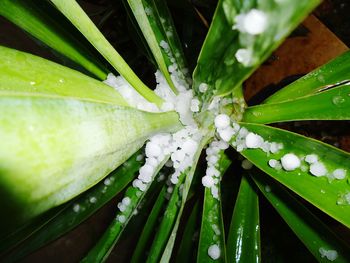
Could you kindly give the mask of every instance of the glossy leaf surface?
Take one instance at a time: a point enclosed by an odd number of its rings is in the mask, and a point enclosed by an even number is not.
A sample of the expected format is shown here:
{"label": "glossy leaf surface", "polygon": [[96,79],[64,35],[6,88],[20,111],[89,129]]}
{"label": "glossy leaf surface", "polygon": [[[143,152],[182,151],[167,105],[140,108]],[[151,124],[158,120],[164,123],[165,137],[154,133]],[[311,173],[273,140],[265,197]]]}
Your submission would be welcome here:
{"label": "glossy leaf surface", "polygon": [[333,86],[350,81],[350,51],[348,51],[343,54],[332,60],[326,64],[313,71],[277,92],[272,95],[263,102],[266,103],[278,103],[280,102],[298,98],[311,94],[314,94],[324,90],[326,90]]}
{"label": "glossy leaf surface", "polygon": [[50,0],[67,18],[87,39],[101,54],[134,88],[144,97],[151,102],[155,103],[159,106],[163,103],[162,99],[146,86],[132,70],[126,62],[112,46],[103,35],[82,9],[76,1],[68,0]]}
{"label": "glossy leaf surface", "polygon": [[0,0],[0,14],[47,45],[83,67],[100,79],[103,80],[107,77],[107,71],[95,57],[86,45],[82,44],[80,40],[67,28],[68,23],[56,22],[62,19],[54,8],[49,4],[44,1],[32,0]]}
{"label": "glossy leaf surface", "polygon": [[350,85],[343,85],[320,93],[318,93],[279,103],[273,103],[263,104],[256,106],[248,107],[244,113],[243,118],[244,122],[261,123],[263,124],[287,121],[306,120],[350,120]]}
{"label": "glossy leaf surface", "polygon": [[129,5],[148,44],[157,63],[159,69],[163,74],[171,88],[176,92],[177,92],[168,70],[170,66],[172,66],[176,62],[177,67],[176,71],[179,73],[179,77],[185,81],[185,73],[184,75],[185,67],[184,54],[173,23],[170,12],[165,1],[163,0],[148,0],[144,1],[138,0],[128,0]]}
{"label": "glossy leaf surface", "polygon": [[0,90],[1,94],[7,94],[27,96],[37,96],[57,98],[58,97],[76,99],[94,102],[113,104],[121,106],[129,106],[116,90],[105,84],[76,71],[33,55],[8,48],[0,46],[0,67],[1,71],[0,78]]}
{"label": "glossy leaf surface", "polygon": [[[145,190],[142,191],[132,185],[126,190],[125,197],[129,198],[130,202],[131,203],[126,206],[124,211],[119,210],[116,217],[112,222],[93,248],[89,252],[84,258],[81,262],[105,262],[128,223],[132,217],[136,214],[141,202],[145,199],[146,194],[151,184],[148,184]],[[165,158],[155,169],[152,178],[156,178],[155,177],[168,159],[169,158]]]}
{"label": "glossy leaf surface", "polygon": [[58,238],[83,222],[114,197],[134,178],[135,174],[141,166],[141,164],[137,159],[138,153],[136,153],[120,167],[109,175],[105,180],[70,202],[58,208],[60,210],[41,225],[37,225],[32,231],[32,232],[25,235],[20,231],[0,241],[2,248],[7,247],[12,244],[13,245],[25,239],[23,243],[13,251],[5,256],[7,258],[3,258],[3,262],[15,262],[39,248]]}
{"label": "glossy leaf surface", "polygon": [[[266,141],[279,143],[283,143],[283,148],[276,153],[267,153],[260,149],[245,149],[240,153],[251,161],[257,167],[292,190],[303,198],[348,227],[350,226],[350,204],[347,203],[346,198],[349,191],[349,185],[347,181],[350,169],[350,154],[334,147],[313,139],[287,131],[263,125],[242,123],[242,125],[252,132],[260,135]],[[301,159],[307,155],[312,154],[316,154],[319,160],[327,171],[328,176],[317,177],[310,173],[310,167],[302,159],[301,167],[291,171],[273,168],[269,164],[270,159],[280,160],[286,153],[292,153]],[[346,172],[346,178],[341,180],[329,178],[335,169],[344,169]]]}
{"label": "glossy leaf surface", "polygon": [[233,213],[227,243],[227,254],[228,262],[235,262],[239,263],[244,262],[261,262],[260,241],[259,198],[258,197],[257,192],[251,179],[244,175],[242,178]]}
{"label": "glossy leaf surface", "polygon": [[[197,65],[193,75],[195,93],[205,101],[209,100],[212,95],[222,95],[230,93],[234,89],[239,89],[244,80],[259,66],[284,39],[307,15],[321,1],[317,0],[306,0],[298,1],[297,5],[294,0],[277,1],[271,0],[253,1],[219,0],[211,25],[200,54]],[[245,21],[237,15],[244,15],[254,9],[264,12],[263,19],[256,21],[251,18],[251,27],[255,26],[259,27],[262,23],[267,23],[263,31],[256,34],[250,34],[245,30],[236,30],[242,26],[237,24],[242,23],[236,20]],[[237,57],[238,50],[242,50],[247,54],[242,63],[238,62]],[[203,96],[199,90],[199,85],[206,82],[209,86],[208,90]]]}
{"label": "glossy leaf surface", "polygon": [[[202,214],[200,235],[198,247],[197,262],[226,262],[225,235],[222,212],[221,201],[221,185],[220,181],[222,176],[231,164],[231,160],[222,152],[220,152],[219,155],[218,167],[216,168],[220,171],[219,182],[215,185],[219,188],[218,198],[215,198],[212,193],[210,188],[205,187],[204,193],[203,210]],[[213,259],[209,254],[209,250],[212,246],[216,246],[220,249],[220,254],[217,259]]]}
{"label": "glossy leaf surface", "polygon": [[273,206],[288,225],[319,262],[329,262],[329,260],[320,253],[320,249],[329,250],[335,250],[337,254],[335,261],[338,262],[349,262],[350,256],[349,248],[319,219],[312,213],[301,203],[279,185],[275,182],[258,172],[251,172],[252,176],[259,189]]}

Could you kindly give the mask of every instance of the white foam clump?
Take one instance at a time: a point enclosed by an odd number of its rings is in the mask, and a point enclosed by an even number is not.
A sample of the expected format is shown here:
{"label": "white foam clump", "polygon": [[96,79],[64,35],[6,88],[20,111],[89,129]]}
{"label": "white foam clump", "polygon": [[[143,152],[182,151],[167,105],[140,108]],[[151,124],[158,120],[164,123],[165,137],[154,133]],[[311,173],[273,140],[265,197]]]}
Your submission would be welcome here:
{"label": "white foam clump", "polygon": [[267,29],[268,23],[268,17],[266,13],[260,10],[256,9],[252,9],[247,13],[240,14],[235,17],[235,21],[236,23],[233,27],[233,29],[236,29],[243,33],[247,33],[253,35],[258,35],[262,33]]}
{"label": "white foam clump", "polygon": [[334,170],[332,174],[333,177],[339,180],[344,179],[346,176],[346,170],[344,169],[339,168],[335,170]]}
{"label": "white foam clump", "polygon": [[158,134],[150,138],[146,145],[145,150],[146,159],[145,160],[145,164],[140,168],[138,178],[133,181],[133,186],[141,191],[145,191],[150,183],[153,181],[155,172],[157,167],[163,162],[166,155],[170,154],[171,150],[171,146],[170,143],[172,139],[170,134],[165,133],[163,134]]}
{"label": "white foam clump", "polygon": [[180,117],[180,121],[185,125],[197,125],[193,118],[193,112],[199,111],[199,100],[193,96],[192,90],[189,90],[185,83],[180,81],[182,80],[174,73],[171,74],[175,86],[179,92],[176,96],[168,84],[162,73],[158,70],[155,74],[157,83],[157,85],[154,91],[157,95],[165,100],[161,108],[163,112],[164,111],[174,110],[178,112]]}
{"label": "white foam clump", "polygon": [[202,137],[202,135],[196,126],[185,126],[183,129],[173,134],[158,134],[152,137],[146,145],[145,150],[146,159],[145,160],[145,164],[140,168],[138,178],[133,181],[133,186],[141,191],[145,191],[153,180],[157,168],[169,155],[170,157],[172,166],[175,168],[175,172],[171,175],[170,180],[172,184],[177,184],[179,179],[180,174],[192,165],[194,156],[197,150],[200,141]]}
{"label": "white foam clump", "polygon": [[316,162],[311,164],[309,170],[311,174],[317,177],[325,176],[327,174],[327,170],[325,166],[322,162]]}
{"label": "white foam clump", "polygon": [[220,258],[221,252],[220,247],[218,245],[214,244],[215,245],[211,245],[208,249],[208,253],[209,257],[213,259],[214,260],[216,260]]}
{"label": "white foam clump", "polygon": [[153,112],[159,112],[159,111],[158,107],[154,104],[149,102],[132,87],[122,76],[115,76],[114,74],[110,73],[109,73],[106,80],[103,81],[103,82],[117,90],[120,94],[126,101],[129,105],[141,110]]}
{"label": "white foam clump", "polygon": [[319,253],[320,253],[322,258],[326,257],[328,260],[333,261],[338,258],[338,254],[336,250],[328,250],[322,247],[319,249]]}
{"label": "white foam clump", "polygon": [[215,185],[219,182],[221,173],[220,172],[217,168],[219,159],[220,153],[229,147],[229,146],[226,142],[219,140],[214,139],[211,143],[210,143],[208,148],[206,150],[207,157],[206,155],[207,164],[206,175],[202,177],[202,184],[203,186],[211,189],[211,193],[214,198],[218,199],[219,197],[219,190],[217,185]]}
{"label": "white foam clump", "polygon": [[281,159],[281,163],[284,170],[288,171],[292,171],[300,167],[301,163],[299,157],[292,153],[287,153],[289,154],[285,154]]}

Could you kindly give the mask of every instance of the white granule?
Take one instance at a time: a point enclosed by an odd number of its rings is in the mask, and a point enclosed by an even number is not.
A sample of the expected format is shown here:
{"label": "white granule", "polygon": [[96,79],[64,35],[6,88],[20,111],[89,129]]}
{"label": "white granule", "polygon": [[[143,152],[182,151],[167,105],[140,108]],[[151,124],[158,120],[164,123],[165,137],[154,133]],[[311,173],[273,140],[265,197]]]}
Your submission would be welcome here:
{"label": "white granule", "polygon": [[199,86],[199,91],[202,93],[206,92],[208,88],[208,85],[205,83],[201,83]]}
{"label": "white granule", "polygon": [[212,195],[215,199],[219,199],[219,191],[218,187],[214,185],[214,186],[211,187],[210,190],[211,188],[211,193]]}
{"label": "white granule", "polygon": [[218,177],[220,174],[219,170],[218,170],[213,166],[208,166],[208,168],[206,170],[206,175],[210,176],[211,177]]}
{"label": "white granule", "polygon": [[111,184],[111,180],[108,178],[107,177],[104,181],[104,185],[105,185],[107,186]]}
{"label": "white granule", "polygon": [[334,170],[332,174],[334,178],[338,179],[340,180],[345,178],[346,174],[346,170],[339,168],[335,170]]}
{"label": "white granule", "polygon": [[232,138],[235,133],[234,129],[232,127],[228,127],[226,128],[218,131],[219,133],[219,135],[224,142],[229,142]]}
{"label": "white granule", "polygon": [[90,203],[96,203],[97,201],[96,197],[91,197],[89,200]]}
{"label": "white granule", "polygon": [[209,165],[215,165],[217,163],[218,159],[218,157],[214,155],[208,155],[206,159]]}
{"label": "white granule", "polygon": [[176,174],[172,174],[170,178],[171,183],[173,184],[177,184],[179,180],[178,177],[178,175]]}
{"label": "white granule", "polygon": [[73,211],[76,212],[76,213],[80,211],[80,205],[78,204],[74,204],[73,207]]}
{"label": "white granule", "polygon": [[322,258],[326,257],[328,260],[333,261],[338,257],[338,254],[336,250],[328,250],[322,247],[319,249],[319,253],[320,253]]}
{"label": "white granule", "polygon": [[243,169],[248,170],[252,168],[253,166],[253,164],[248,160],[246,159],[242,161],[241,165]]}
{"label": "white granule", "polygon": [[245,66],[250,66],[252,58],[252,51],[249,49],[245,49],[241,48],[243,49],[238,49],[235,54],[235,57],[239,63],[241,63]]}
{"label": "white granule", "polygon": [[285,154],[281,159],[281,163],[284,170],[288,171],[292,171],[300,167],[301,163],[300,159],[294,154],[292,153],[287,153],[289,154]]}
{"label": "white granule", "polygon": [[230,117],[228,115],[224,114],[220,114],[216,116],[214,122],[216,129],[224,129],[230,126]]}
{"label": "white granule", "polygon": [[236,24],[233,27],[233,29],[237,29],[241,32],[246,33],[253,35],[257,35],[262,33],[267,29],[268,23],[268,19],[267,15],[263,11],[255,9],[251,9],[248,13],[244,14],[239,14],[235,19]]}
{"label": "white granule", "polygon": [[315,154],[308,154],[310,155],[306,155],[305,158],[305,162],[309,163],[310,164],[314,163],[318,161],[318,156]]}
{"label": "white granule", "polygon": [[266,185],[264,189],[265,189],[266,192],[271,192],[271,187],[268,185]]}
{"label": "white granule", "polygon": [[158,166],[159,160],[158,162],[157,158],[153,157],[147,157],[146,159],[146,163],[151,166],[154,167]]}
{"label": "white granule", "polygon": [[260,148],[262,145],[264,141],[262,137],[261,136],[251,132],[249,132],[246,137],[245,139],[245,143],[247,148]]}
{"label": "white granule", "polygon": [[127,206],[131,203],[131,199],[129,197],[125,197],[122,199],[122,203],[126,206]]}
{"label": "white granule", "polygon": [[213,178],[213,177],[207,175],[203,177],[202,178],[202,184],[204,187],[208,187],[209,188],[213,186],[214,186],[215,182]]}
{"label": "white granule", "polygon": [[161,46],[164,50],[168,50],[169,49],[169,45],[166,41],[162,40],[161,39],[159,46],[160,44],[160,48]]}
{"label": "white granule", "polygon": [[327,170],[323,163],[319,162],[316,162],[310,165],[310,173],[315,176],[318,177],[325,176],[327,174]]}
{"label": "white granule", "polygon": [[215,245],[211,245],[208,249],[208,253],[209,257],[213,259],[214,260],[216,260],[220,258],[221,252],[221,251],[218,245],[214,244]]}
{"label": "white granule", "polygon": [[122,97],[127,101],[129,105],[139,109],[141,110],[153,112],[159,112],[159,111],[158,107],[154,104],[149,102],[132,87],[122,76],[115,76],[111,73],[109,73],[106,80],[102,82],[112,87],[119,92]]}
{"label": "white granule", "polygon": [[145,152],[147,157],[155,157],[157,158],[160,154],[161,156],[162,150],[159,145],[155,143],[150,142],[146,144]]}
{"label": "white granule", "polygon": [[117,206],[120,211],[123,212],[126,210],[126,206],[121,202],[120,203],[119,202]]}
{"label": "white granule", "polygon": [[190,108],[192,112],[199,112],[200,108],[199,109],[200,101],[197,99],[195,98],[191,100],[191,104]]}
{"label": "white granule", "polygon": [[140,161],[139,162],[143,160],[144,159],[144,155],[143,154],[139,154],[136,158],[136,161]]}
{"label": "white granule", "polygon": [[120,223],[125,223],[126,221],[126,217],[123,215],[119,215],[118,214],[117,219]]}
{"label": "white granule", "polygon": [[190,138],[186,140],[184,144],[183,144],[181,148],[185,153],[185,154],[190,155],[194,154],[195,153],[197,148],[198,148],[198,143],[194,140]]}
{"label": "white granule", "polygon": [[276,168],[279,162],[279,161],[274,159],[270,159],[268,163],[270,167],[275,168]]}
{"label": "white granule", "polygon": [[217,234],[217,236],[221,235],[221,232],[219,226],[215,224],[212,224],[211,226],[216,236]]}

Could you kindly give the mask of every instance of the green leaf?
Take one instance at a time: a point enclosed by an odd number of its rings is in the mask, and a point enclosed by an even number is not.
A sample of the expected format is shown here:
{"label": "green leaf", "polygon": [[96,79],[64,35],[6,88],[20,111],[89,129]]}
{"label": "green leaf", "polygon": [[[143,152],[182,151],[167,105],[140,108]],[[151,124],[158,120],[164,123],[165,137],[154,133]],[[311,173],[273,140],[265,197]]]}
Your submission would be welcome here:
{"label": "green leaf", "polygon": [[275,103],[263,104],[247,108],[243,115],[243,119],[245,122],[258,123],[264,123],[262,124],[278,122],[301,120],[350,120],[350,110],[349,112],[350,104],[350,85],[342,85],[320,93],[313,94],[293,100],[289,100],[281,103]]}
{"label": "green leaf", "polygon": [[[252,73],[272,52],[284,39],[320,2],[319,0],[302,0],[300,1],[288,0],[277,2],[273,0],[263,0],[259,1],[251,0],[246,1],[228,0],[219,0],[210,28],[199,56],[198,63],[193,75],[194,85],[194,89],[196,93],[203,101],[207,101],[214,95],[224,95],[229,93],[235,89],[239,89],[241,85]],[[253,9],[257,9],[266,13],[267,23],[265,31],[260,34],[253,35],[231,28],[237,24],[236,20],[240,14],[245,14]],[[238,62],[236,58],[236,54],[239,49],[248,50],[249,56],[245,63]],[[208,91],[204,94],[199,91],[199,86],[202,82],[209,85]],[[256,22],[258,25],[262,22]]]}
{"label": "green leaf", "polygon": [[60,97],[112,104],[123,106],[129,106],[116,90],[102,82],[96,80],[76,71],[33,55],[8,48],[0,46],[0,67],[1,71],[0,78],[0,92],[2,95],[7,94],[26,96],[38,96],[56,98]]}
{"label": "green leaf", "polygon": [[128,0],[129,5],[149,46],[161,72],[162,72],[168,83],[175,93],[177,92],[168,70],[170,66],[171,66],[176,62],[178,68],[177,72],[180,78],[184,81],[186,81],[186,68],[181,44],[179,40],[169,11],[165,1],[163,0],[147,0],[143,1],[139,0]]}
{"label": "green leaf", "polygon": [[181,128],[176,112],[172,112],[156,114],[140,111],[127,107],[116,106],[104,103],[100,103],[61,97],[49,97],[44,94],[14,93],[0,92],[0,136],[2,140],[0,151],[0,204],[3,212],[10,216],[1,218],[1,233],[51,208],[59,205],[71,199],[94,185],[126,160],[143,145],[148,138],[158,132],[171,132]]}
{"label": "green leaf", "polygon": [[166,200],[165,196],[166,192],[166,187],[164,186],[160,192],[149,215],[144,228],[139,238],[135,249],[131,259],[131,262],[137,263],[142,261],[145,256],[145,249],[147,245],[147,243],[153,233],[153,231],[156,227],[156,225],[158,222],[158,218],[161,212],[163,207]]}
{"label": "green leaf", "polygon": [[[221,185],[220,181],[222,176],[231,164],[231,160],[221,151],[219,154],[219,159],[217,167],[220,173],[219,178],[219,182],[215,185],[219,189],[218,198],[216,198],[212,195],[211,188],[205,187],[204,195],[203,210],[201,222],[201,227],[197,258],[197,262],[226,262],[225,239],[225,235],[222,212],[221,201]],[[220,250],[220,256],[216,259],[212,259],[209,254],[209,250],[210,250],[212,246],[218,247]]]}
{"label": "green leaf", "polygon": [[243,175],[233,213],[227,243],[227,254],[228,262],[261,262],[260,241],[259,203],[259,201],[257,193],[253,183],[250,179]]}
{"label": "green leaf", "polygon": [[[130,204],[126,206],[125,211],[119,211],[116,217],[113,221],[109,226],[97,243],[82,260],[81,262],[105,262],[121,235],[130,220],[135,214],[141,203],[145,198],[145,196],[151,184],[151,182],[143,192],[137,188],[133,186],[128,187],[124,196],[130,199]],[[165,157],[161,163],[156,167],[152,177],[153,178],[155,177],[166,162],[169,157]],[[123,217],[124,220],[119,219]]]}
{"label": "green leaf", "polygon": [[260,190],[281,216],[285,220],[288,225],[313,255],[314,255],[318,262],[330,262],[320,253],[320,249],[331,250],[337,250],[337,255],[336,262],[349,262],[350,257],[349,247],[344,244],[325,224],[312,213],[301,203],[275,182],[263,175],[257,172],[252,172],[251,174],[255,182]]}
{"label": "green leaf", "polygon": [[[201,152],[204,146],[206,145],[209,138],[205,137],[202,140],[193,159],[192,166],[179,175],[179,182],[174,186],[172,194],[161,223],[155,238],[152,244],[147,262],[168,262],[172,254],[174,244],[177,232],[181,217],[188,195],[198,160]],[[180,185],[182,185],[182,189],[180,189]],[[177,203],[180,202],[180,205]]]}
{"label": "green leaf", "polygon": [[266,103],[278,103],[284,101],[299,98],[311,94],[317,93],[324,90],[331,88],[332,86],[347,82],[350,80],[350,51],[348,51],[343,54],[332,60],[326,64],[313,71],[277,92],[272,95],[263,102]]}
{"label": "green leaf", "polygon": [[62,19],[54,8],[45,1],[27,0],[0,0],[0,15],[6,18],[44,43],[51,48],[57,51],[66,57],[80,65],[100,79],[103,80],[107,77],[107,71],[101,63],[88,48],[86,44],[81,43],[80,39],[67,29],[67,23],[63,23]]}
{"label": "green leaf", "polygon": [[[329,215],[348,227],[350,227],[350,204],[346,200],[349,190],[349,185],[346,178],[341,180],[331,178],[331,174],[337,169],[344,169],[346,173],[346,177],[349,178],[350,164],[350,155],[347,153],[334,147],[313,139],[302,136],[294,133],[271,127],[257,124],[250,124],[242,123],[242,126],[246,128],[251,132],[258,134],[266,141],[279,143],[283,143],[283,148],[276,153],[267,153],[260,149],[246,149],[240,152],[256,166],[275,179],[280,182],[305,199]],[[280,160],[286,153],[293,153],[301,159],[301,167],[291,171],[269,167],[269,160]],[[316,154],[319,160],[327,170],[327,176],[318,177],[312,175],[309,171],[310,167],[302,158],[310,154]]]}
{"label": "green leaf", "polygon": [[50,0],[65,17],[73,24],[102,55],[141,95],[149,101],[154,103],[158,106],[162,105],[163,100],[159,97],[143,83],[119,54],[112,46],[94,24],[87,15],[82,9],[76,1],[68,0]]}
{"label": "green leaf", "polygon": [[10,236],[0,241],[1,250],[4,250],[14,245],[25,238],[23,243],[13,251],[5,256],[7,258],[3,258],[3,262],[15,262],[27,255],[61,236],[74,228],[84,221],[109,201],[122,190],[134,177],[136,172],[140,169],[141,163],[137,159],[139,152],[134,155],[120,167],[109,175],[105,180],[84,193],[70,202],[58,208],[58,213],[55,209],[55,213],[47,218],[48,220],[41,224],[36,224],[30,233],[17,232]]}
{"label": "green leaf", "polygon": [[196,253],[196,247],[194,244],[194,238],[197,227],[198,220],[199,216],[199,202],[197,201],[193,207],[193,208],[189,217],[186,223],[185,229],[182,238],[177,255],[176,260],[177,263],[182,263],[187,262],[191,263],[195,259],[190,256]]}

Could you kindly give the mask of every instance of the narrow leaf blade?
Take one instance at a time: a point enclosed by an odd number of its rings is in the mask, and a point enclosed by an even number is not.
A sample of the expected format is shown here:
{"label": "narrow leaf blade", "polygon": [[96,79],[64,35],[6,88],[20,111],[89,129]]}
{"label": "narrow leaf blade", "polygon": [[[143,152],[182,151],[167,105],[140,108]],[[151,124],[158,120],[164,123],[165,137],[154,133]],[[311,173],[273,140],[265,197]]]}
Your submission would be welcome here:
{"label": "narrow leaf blade", "polygon": [[242,178],[233,213],[227,243],[227,252],[228,262],[261,262],[260,241],[259,198],[251,180],[244,175]]}
{"label": "narrow leaf blade", "polygon": [[275,103],[263,104],[247,108],[243,116],[243,120],[246,122],[267,124],[268,123],[302,120],[350,120],[350,110],[349,112],[350,104],[350,85],[342,85],[320,93],[313,94],[293,100],[289,100],[281,103]]}
{"label": "narrow leaf blade", "polygon": [[[267,126],[255,124],[247,124],[245,123],[241,125],[246,128],[251,132],[258,134],[266,141],[279,143],[283,143],[283,148],[277,152],[268,154],[260,149],[246,149],[241,152],[243,156],[250,160],[253,164],[266,173],[289,188],[296,193],[329,215],[348,227],[350,227],[350,205],[346,200],[349,190],[349,186],[346,179],[339,180],[331,178],[333,172],[337,169],[344,169],[347,178],[349,176],[350,166],[350,156],[349,154],[334,147],[313,139],[309,138],[287,131]],[[286,153],[292,153],[301,159],[310,154],[316,154],[319,160],[327,171],[327,176],[318,177],[314,176],[310,173],[310,166],[302,159],[300,168],[291,171],[287,171],[283,169],[274,168],[269,165],[269,161],[273,159],[279,161]]]}
{"label": "narrow leaf blade", "polygon": [[277,103],[288,100],[293,99],[299,98],[307,95],[316,93],[335,85],[346,82],[350,80],[350,51],[348,51],[343,54],[332,60],[326,64],[313,71],[277,92],[272,95],[263,102],[266,103]]}
{"label": "narrow leaf blade", "polygon": [[59,212],[54,215],[47,223],[36,227],[34,231],[27,236],[20,232],[5,239],[1,240],[1,248],[6,249],[24,239],[26,240],[12,252],[6,255],[3,262],[12,261],[17,261],[27,255],[61,236],[74,228],[84,221],[109,201],[117,194],[134,178],[135,174],[139,169],[141,164],[137,159],[138,153],[136,153],[120,167],[109,175],[105,180],[72,201],[59,208]]}
{"label": "narrow leaf blade", "polygon": [[288,225],[314,256],[319,262],[329,262],[319,251],[323,249],[328,250],[335,250],[337,254],[336,262],[349,262],[350,258],[349,248],[320,220],[301,203],[279,185],[268,178],[257,172],[251,173],[251,174],[255,182],[260,190],[281,216],[285,220]]}
{"label": "narrow leaf blade", "polygon": [[[244,80],[259,66],[284,39],[320,2],[319,0],[304,0],[296,2],[292,0],[288,0],[278,3],[272,0],[252,1],[219,0],[210,28],[199,57],[197,66],[193,74],[194,88],[197,94],[204,100],[210,99],[210,95],[226,95],[235,89],[239,89]],[[252,22],[251,27],[257,27],[266,22],[266,26],[262,32],[248,34],[249,30],[245,27],[244,16],[253,10],[261,11],[264,13],[259,15],[263,20],[255,21],[250,17],[245,17]],[[206,93],[202,94],[199,90],[200,83],[206,83],[210,87]]]}
{"label": "narrow leaf blade", "polygon": [[92,54],[91,50],[74,35],[63,26],[62,22],[58,23],[57,22],[60,18],[53,7],[44,1],[26,0],[2,0],[0,3],[0,14],[50,47],[76,63],[82,66],[93,74],[98,78],[102,80],[106,78],[107,74],[106,70],[99,60]]}

